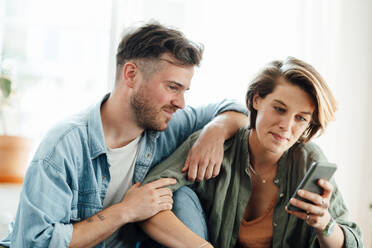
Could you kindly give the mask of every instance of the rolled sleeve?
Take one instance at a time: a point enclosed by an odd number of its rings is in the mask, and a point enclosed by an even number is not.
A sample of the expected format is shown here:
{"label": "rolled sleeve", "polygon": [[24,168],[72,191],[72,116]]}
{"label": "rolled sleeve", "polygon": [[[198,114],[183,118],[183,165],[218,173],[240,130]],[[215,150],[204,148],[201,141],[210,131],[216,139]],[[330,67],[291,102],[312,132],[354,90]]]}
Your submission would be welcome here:
{"label": "rolled sleeve", "polygon": [[352,248],[359,247],[363,247],[361,239],[360,240],[361,234],[359,229],[354,223],[354,225],[350,227],[351,226],[340,225],[341,229],[343,230],[345,239],[344,242],[344,247],[348,248],[348,247]]}
{"label": "rolled sleeve", "polygon": [[336,183],[334,179],[330,181],[334,184],[334,191],[332,195],[330,212],[337,223],[341,228],[344,234],[344,247],[348,248],[352,248],[363,247],[361,237],[361,231],[358,225],[353,222],[348,220],[348,211],[343,200],[341,193],[338,188]]}
{"label": "rolled sleeve", "polygon": [[71,242],[73,229],[73,225],[71,224],[67,224],[55,223],[54,226],[51,239],[48,247],[52,248],[59,247],[68,247],[70,242]]}
{"label": "rolled sleeve", "polygon": [[72,192],[66,181],[64,173],[59,171],[46,161],[33,161],[27,173],[23,186],[21,194],[20,201],[14,225],[14,228],[11,234],[11,247],[68,247],[72,237],[73,226],[70,224],[71,210]]}

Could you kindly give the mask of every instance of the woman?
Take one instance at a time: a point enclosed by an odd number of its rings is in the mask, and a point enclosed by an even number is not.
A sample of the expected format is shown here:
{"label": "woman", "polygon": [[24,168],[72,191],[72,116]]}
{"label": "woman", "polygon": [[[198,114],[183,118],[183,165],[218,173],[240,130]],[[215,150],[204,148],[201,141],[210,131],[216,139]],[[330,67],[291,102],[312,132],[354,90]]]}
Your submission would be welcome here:
{"label": "woman", "polygon": [[[179,181],[173,190],[181,186],[194,184],[195,190],[199,196],[207,214],[210,243],[205,242],[191,232],[169,211],[161,212],[141,225],[150,236],[169,247],[243,247],[362,247],[360,229],[353,223],[347,220],[348,213],[340,193],[334,181],[319,180],[318,184],[324,190],[321,195],[302,190],[298,194],[311,203],[290,199],[297,186],[313,162],[326,160],[320,148],[309,141],[317,134],[323,133],[329,121],[333,120],[336,107],[336,102],[326,83],[313,67],[300,60],[290,57],[283,61],[275,61],[266,66],[252,82],[246,95],[247,106],[250,111],[250,126],[239,131],[225,146],[224,158],[220,174],[217,178],[197,183],[187,181],[186,176],[180,172],[188,151],[198,134],[193,135],[170,157],[159,165],[147,176],[146,183],[161,177],[174,177]],[[304,211],[298,212],[289,211],[285,207],[288,202]]]}

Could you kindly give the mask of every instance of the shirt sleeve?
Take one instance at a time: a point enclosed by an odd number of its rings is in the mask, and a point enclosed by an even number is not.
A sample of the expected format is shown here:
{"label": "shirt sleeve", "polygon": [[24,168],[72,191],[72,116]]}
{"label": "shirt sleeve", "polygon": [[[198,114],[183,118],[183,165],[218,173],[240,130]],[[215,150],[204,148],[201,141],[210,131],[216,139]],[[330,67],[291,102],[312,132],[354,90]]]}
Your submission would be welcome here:
{"label": "shirt sleeve", "polygon": [[344,243],[344,247],[349,248],[354,247],[352,248],[363,247],[361,236],[361,231],[359,227],[353,222],[348,220],[348,210],[345,204],[340,191],[339,191],[337,186],[335,182],[333,181],[334,186],[334,190],[332,194],[331,203],[330,210],[329,208],[330,213],[337,223],[340,226],[344,233],[345,239]]}
{"label": "shirt sleeve", "polygon": [[188,152],[193,144],[197,138],[200,132],[196,132],[196,133],[192,135],[180,146],[177,149],[173,154],[152,169],[146,177],[143,182],[143,184],[149,183],[153,181],[157,180],[161,178],[174,178],[177,180],[177,184],[168,187],[174,192],[179,188],[185,185],[189,185],[194,184],[194,182],[187,180],[187,172],[183,173],[181,171],[184,165],[184,163],[187,157]]}
{"label": "shirt sleeve", "polygon": [[157,164],[168,156],[193,133],[201,129],[207,124],[216,116],[227,111],[233,111],[242,113],[248,115],[248,111],[246,107],[234,101],[228,100],[224,100],[220,102],[196,107],[187,106],[185,109],[177,111],[169,123],[168,127],[165,131],[161,133],[157,141],[157,146],[156,157],[152,164]]}
{"label": "shirt sleeve", "polygon": [[[333,184],[334,189],[332,193],[331,201],[329,211],[332,216],[337,223],[343,231],[345,239],[344,243],[344,247],[348,248],[355,247],[363,247],[361,237],[361,231],[359,227],[353,222],[348,219],[349,217],[348,210],[341,194],[333,177],[330,182]],[[316,144],[312,143],[307,146],[309,148],[308,153],[308,158],[310,162],[309,165],[310,165],[312,161],[328,161],[321,149]],[[311,247],[319,247],[317,239],[313,239]]]}
{"label": "shirt sleeve", "polygon": [[46,160],[40,160],[36,161],[32,161],[24,181],[13,231],[10,235],[11,247],[68,247],[72,237],[73,226],[70,222],[72,195],[71,189],[67,183],[66,177],[64,173],[56,169],[56,167]]}

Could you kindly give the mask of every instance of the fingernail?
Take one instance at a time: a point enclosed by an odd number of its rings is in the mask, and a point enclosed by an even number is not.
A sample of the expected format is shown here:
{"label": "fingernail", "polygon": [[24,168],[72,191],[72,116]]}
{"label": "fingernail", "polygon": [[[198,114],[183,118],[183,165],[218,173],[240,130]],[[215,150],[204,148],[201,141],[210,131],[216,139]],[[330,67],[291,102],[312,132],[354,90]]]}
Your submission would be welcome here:
{"label": "fingernail", "polygon": [[304,194],[303,190],[299,190],[298,193],[298,195],[302,196]]}

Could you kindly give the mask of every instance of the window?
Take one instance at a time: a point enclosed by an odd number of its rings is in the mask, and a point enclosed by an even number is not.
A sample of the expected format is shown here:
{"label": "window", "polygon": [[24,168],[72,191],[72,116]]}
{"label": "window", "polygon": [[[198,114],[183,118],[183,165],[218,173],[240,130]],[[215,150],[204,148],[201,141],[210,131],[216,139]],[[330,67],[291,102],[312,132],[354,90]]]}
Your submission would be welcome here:
{"label": "window", "polygon": [[71,0],[60,1],[54,0],[49,1],[37,0],[0,0],[0,18],[2,25],[0,29],[0,44],[2,48],[2,55],[4,63],[12,75],[15,84],[18,107],[20,113],[14,112],[9,113],[10,129],[10,134],[23,135],[38,139],[57,121],[84,108],[100,99],[108,90],[107,78],[109,53],[111,10],[111,1]]}

